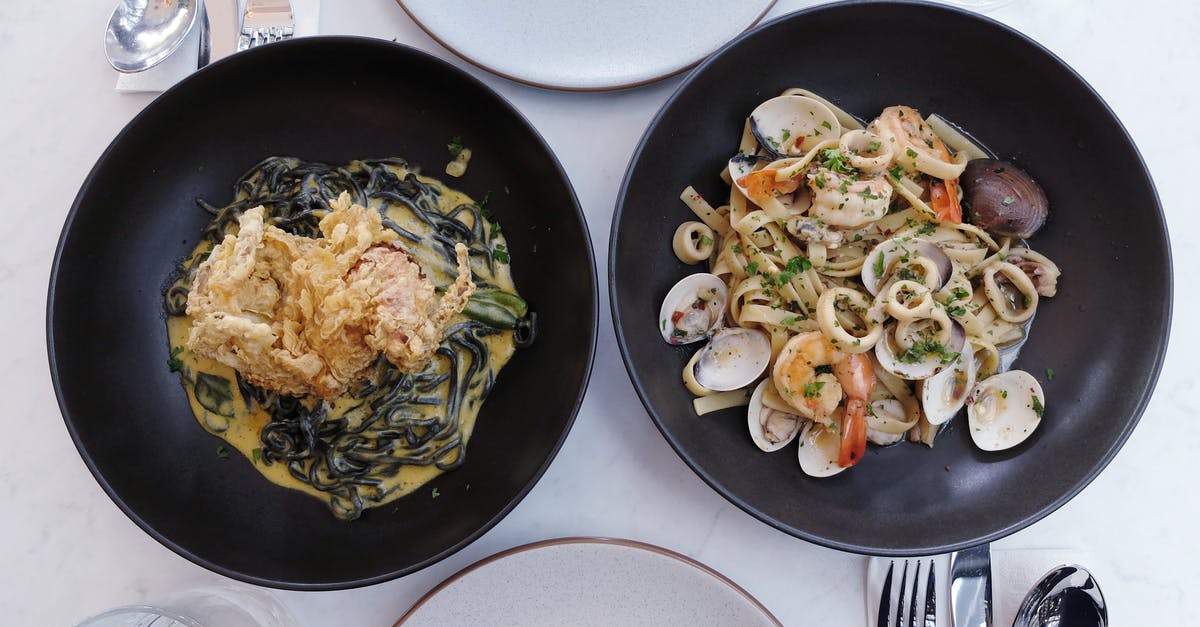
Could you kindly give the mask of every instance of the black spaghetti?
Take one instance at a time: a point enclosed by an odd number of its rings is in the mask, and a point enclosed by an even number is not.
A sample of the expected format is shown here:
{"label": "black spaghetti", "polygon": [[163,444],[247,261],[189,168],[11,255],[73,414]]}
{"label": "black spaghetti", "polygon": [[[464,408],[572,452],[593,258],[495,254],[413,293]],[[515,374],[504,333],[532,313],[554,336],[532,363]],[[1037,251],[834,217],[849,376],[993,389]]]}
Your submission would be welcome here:
{"label": "black spaghetti", "polygon": [[[365,508],[377,506],[409,493],[442,472],[462,466],[477,412],[515,348],[528,345],[534,338],[534,317],[512,285],[505,239],[483,203],[478,203],[433,179],[418,175],[401,159],[362,160],[340,167],[273,156],[259,163],[236,182],[234,201],[220,208],[198,199],[198,204],[213,216],[193,254],[180,265],[177,280],[165,291],[172,368],[179,371],[197,420],[208,430],[245,455],[270,481],[323,498],[339,519],[356,519]],[[319,237],[319,220],[331,211],[330,203],[346,192],[354,203],[380,212],[384,226],[398,234],[400,244],[420,265],[422,273],[440,288],[452,282],[456,272],[455,244],[466,245],[476,291],[461,314],[446,327],[434,358],[420,372],[403,373],[380,355],[366,376],[335,399],[283,395],[251,384],[231,367],[192,353],[186,347],[191,322],[185,308],[197,269],[215,245],[238,232],[240,216],[251,208],[263,206],[264,222],[296,236]]]}

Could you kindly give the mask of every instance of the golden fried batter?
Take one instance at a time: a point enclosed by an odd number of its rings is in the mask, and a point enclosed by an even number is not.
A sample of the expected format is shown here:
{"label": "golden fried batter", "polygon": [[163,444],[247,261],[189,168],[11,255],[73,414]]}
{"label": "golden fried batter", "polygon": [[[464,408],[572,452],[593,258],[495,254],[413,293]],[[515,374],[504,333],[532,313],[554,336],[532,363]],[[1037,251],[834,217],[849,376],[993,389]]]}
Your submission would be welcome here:
{"label": "golden fried batter", "polygon": [[262,206],[247,211],[240,217],[238,236],[228,235],[199,267],[187,301],[187,313],[194,321],[188,339],[188,349],[232,367],[251,383],[280,393],[294,395],[312,394],[327,399],[338,395],[364,376],[380,352],[403,372],[417,372],[433,357],[448,321],[462,310],[475,289],[464,244],[456,244],[458,276],[440,300],[413,257],[395,245],[397,234],[383,227],[380,213],[352,203],[344,192],[319,224],[323,237],[315,239],[292,235],[264,223]]}

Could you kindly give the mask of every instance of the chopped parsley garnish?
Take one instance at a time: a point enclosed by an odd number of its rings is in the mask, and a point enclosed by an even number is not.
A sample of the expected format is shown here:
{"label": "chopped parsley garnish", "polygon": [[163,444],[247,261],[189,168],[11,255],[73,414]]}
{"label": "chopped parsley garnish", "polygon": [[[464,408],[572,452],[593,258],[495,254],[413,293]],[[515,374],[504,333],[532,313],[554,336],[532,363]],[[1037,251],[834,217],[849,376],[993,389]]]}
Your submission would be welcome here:
{"label": "chopped parsley garnish", "polygon": [[431,492],[431,497],[434,498],[438,498],[440,495],[439,489],[435,487],[434,487]]}
{"label": "chopped parsley garnish", "polygon": [[960,354],[956,352],[947,352],[944,346],[935,340],[929,339],[916,342],[908,349],[897,357],[901,362],[910,364],[922,362],[928,355],[932,354],[938,356],[941,363],[946,364],[952,363],[959,359]]}
{"label": "chopped parsley garnish", "polygon": [[910,147],[911,148],[906,148],[906,155],[911,158],[915,160],[918,156],[918,153]]}
{"label": "chopped parsley garnish", "polygon": [[1036,394],[1031,396],[1032,402],[1032,407],[1033,411],[1037,414],[1039,418],[1043,417],[1045,412],[1045,408],[1040,400]]}
{"label": "chopped parsley garnish", "polygon": [[789,326],[799,321],[799,316],[788,316],[780,320],[781,325]]}
{"label": "chopped parsley garnish", "polygon": [[868,151],[872,151],[872,152],[877,150],[881,147],[881,143],[876,140],[872,140],[868,145]]}
{"label": "chopped parsley garnish", "polygon": [[882,275],[884,270],[884,255],[881,251],[877,256],[877,257],[873,264],[873,270],[876,275]]}
{"label": "chopped parsley garnish", "polygon": [[825,383],[821,381],[814,381],[804,385],[803,393],[806,398],[813,398],[817,396],[822,388],[824,387]]}
{"label": "chopped parsley garnish", "polygon": [[904,169],[901,165],[897,165],[889,170],[889,174],[895,179],[898,180],[902,178],[904,173]]}
{"label": "chopped parsley garnish", "polygon": [[968,312],[965,307],[961,305],[955,305],[947,308],[947,312],[950,316],[958,318],[964,315]]}
{"label": "chopped parsley garnish", "polygon": [[731,248],[732,251],[736,254],[742,254],[742,249],[739,244],[734,244]]}
{"label": "chopped parsley garnish", "polygon": [[882,195],[877,195],[871,192],[870,188],[865,188],[857,194],[865,199],[869,200],[873,200],[882,198]]}
{"label": "chopped parsley garnish", "polygon": [[700,240],[701,245],[706,246],[711,246],[714,242],[712,238],[706,235],[703,235]]}
{"label": "chopped parsley garnish", "polygon": [[970,296],[970,292],[965,289],[960,287],[957,287],[952,290],[952,295],[955,300],[960,300],[965,299]]}
{"label": "chopped parsley garnish", "polygon": [[687,337],[687,332],[683,330],[677,328],[672,331],[672,337]]}
{"label": "chopped parsley garnish", "polygon": [[745,266],[745,270],[748,275],[753,275],[757,274],[758,268],[758,263],[752,261]]}
{"label": "chopped parsley garnish", "polygon": [[262,460],[262,447],[257,447],[252,450],[252,458],[254,463],[260,463]]}
{"label": "chopped parsley garnish", "polygon": [[1002,204],[1005,206],[1011,205],[1016,200],[1011,196],[1005,196],[1003,200],[1002,199]]}
{"label": "chopped parsley garnish", "polygon": [[812,263],[807,257],[801,256],[795,256],[788,260],[787,265],[787,271],[794,273],[804,272],[812,268]]}
{"label": "chopped parsley garnish", "polygon": [[178,372],[182,368],[183,363],[179,356],[182,352],[184,350],[182,346],[176,346],[171,349],[167,362],[170,372]]}
{"label": "chopped parsley garnish", "polygon": [[846,164],[845,158],[837,148],[830,148],[822,151],[822,166],[836,173],[843,174],[849,174],[854,170]]}
{"label": "chopped parsley garnish", "polygon": [[490,199],[491,192],[487,191],[481,201],[476,202],[475,206],[483,217],[489,221],[493,221],[494,219],[491,210],[486,207]]}
{"label": "chopped parsley garnish", "polygon": [[782,130],[781,139],[784,143],[785,142],[789,139],[791,135],[790,130],[786,129]]}
{"label": "chopped parsley garnish", "polygon": [[495,239],[501,232],[501,227],[498,222],[492,222],[490,229],[490,238]]}
{"label": "chopped parsley garnish", "polygon": [[493,258],[498,262],[506,264],[510,262],[510,256],[503,244],[497,244],[493,251]]}
{"label": "chopped parsley garnish", "polygon": [[216,452],[217,457],[223,460],[230,458],[230,451],[226,446],[222,444],[217,447]]}
{"label": "chopped parsley garnish", "polygon": [[452,157],[458,157],[464,148],[461,136],[455,135],[446,146],[449,153]]}
{"label": "chopped parsley garnish", "polygon": [[826,185],[827,180],[823,173],[818,173],[814,178],[815,183],[819,189],[824,189]]}
{"label": "chopped parsley garnish", "polygon": [[820,125],[829,130],[832,130],[832,126],[830,122],[828,121],[823,121]]}
{"label": "chopped parsley garnish", "polygon": [[1055,371],[1051,368],[1047,368],[1046,371],[1047,379],[1052,381],[1055,377]]}

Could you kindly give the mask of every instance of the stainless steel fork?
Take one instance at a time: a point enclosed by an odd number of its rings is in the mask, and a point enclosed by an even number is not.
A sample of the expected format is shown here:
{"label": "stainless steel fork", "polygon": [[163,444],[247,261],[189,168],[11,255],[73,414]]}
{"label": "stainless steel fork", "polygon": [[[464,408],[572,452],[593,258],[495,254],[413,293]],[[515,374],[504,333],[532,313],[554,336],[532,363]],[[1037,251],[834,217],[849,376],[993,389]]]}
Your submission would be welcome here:
{"label": "stainless steel fork", "polygon": [[237,47],[239,51],[265,44],[292,38],[294,34],[295,21],[290,0],[246,0],[245,8],[243,12],[239,39]]}
{"label": "stainless steel fork", "polygon": [[[884,581],[877,616],[877,627],[936,627],[936,585],[933,560],[929,561],[925,580],[922,586],[920,561],[904,560],[899,579],[899,591],[894,611],[892,603],[892,591],[895,562],[890,563]],[[924,599],[921,623],[918,623],[918,601]],[[908,572],[910,562],[914,565],[910,588]],[[909,590],[907,598],[905,589]]]}

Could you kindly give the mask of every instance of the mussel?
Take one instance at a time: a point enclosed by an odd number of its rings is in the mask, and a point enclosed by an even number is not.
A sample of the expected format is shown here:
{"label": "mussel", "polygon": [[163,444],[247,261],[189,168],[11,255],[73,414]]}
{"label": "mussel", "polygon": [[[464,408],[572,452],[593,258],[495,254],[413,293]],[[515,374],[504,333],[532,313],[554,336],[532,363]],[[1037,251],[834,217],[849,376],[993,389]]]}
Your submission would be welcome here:
{"label": "mussel", "polygon": [[1044,191],[1028,174],[1011,163],[992,159],[977,159],[969,162],[960,178],[960,183],[963,189],[965,204],[969,207],[968,218],[975,225],[991,233],[1022,238],[1029,238],[1044,225],[1048,214],[1048,201]]}

